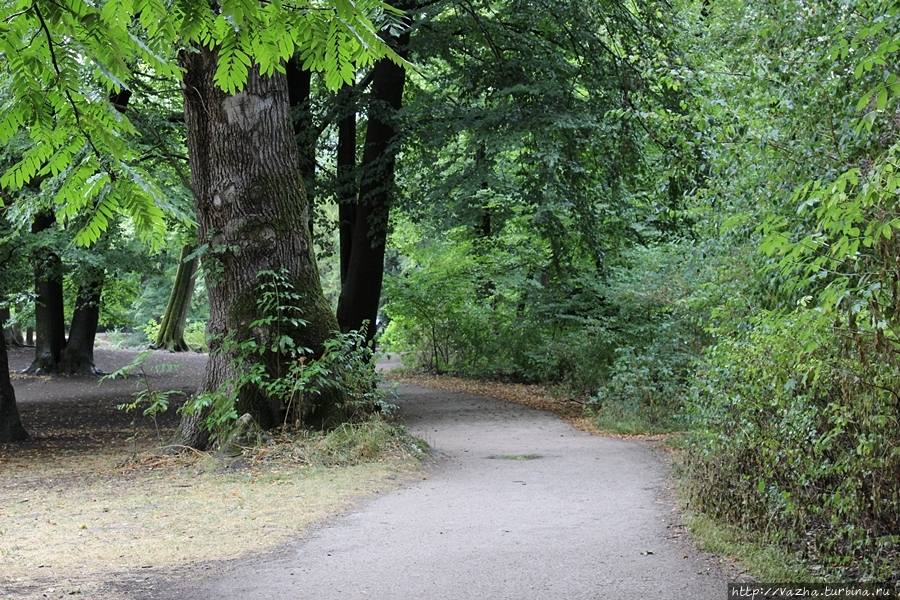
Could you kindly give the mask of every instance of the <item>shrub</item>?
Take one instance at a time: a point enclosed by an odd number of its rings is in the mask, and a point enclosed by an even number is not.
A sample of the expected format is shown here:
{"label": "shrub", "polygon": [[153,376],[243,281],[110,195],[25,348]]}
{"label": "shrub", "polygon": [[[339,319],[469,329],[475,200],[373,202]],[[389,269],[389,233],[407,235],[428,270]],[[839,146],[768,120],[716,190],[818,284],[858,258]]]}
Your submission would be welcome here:
{"label": "shrub", "polygon": [[900,528],[900,445],[898,441],[900,366],[892,350],[880,349],[873,339],[851,338],[815,310],[800,309],[786,313],[766,312],[750,320],[747,331],[726,337],[710,350],[707,362],[695,381],[690,417],[695,426],[690,436],[687,469],[692,478],[692,499],[701,509],[714,516],[743,527],[765,532],[771,539],[791,545],[809,559],[824,562],[832,571],[849,578],[896,578]]}

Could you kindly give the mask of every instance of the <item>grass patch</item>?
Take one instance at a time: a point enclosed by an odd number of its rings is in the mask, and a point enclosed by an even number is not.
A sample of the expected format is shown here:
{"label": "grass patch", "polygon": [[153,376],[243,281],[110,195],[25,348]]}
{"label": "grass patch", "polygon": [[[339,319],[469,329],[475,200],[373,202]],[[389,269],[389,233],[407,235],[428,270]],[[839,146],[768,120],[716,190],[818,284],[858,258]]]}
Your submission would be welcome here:
{"label": "grass patch", "polygon": [[35,462],[8,460],[0,472],[0,553],[0,598],[44,598],[49,588],[59,593],[90,593],[93,598],[113,597],[105,586],[122,574],[141,569],[177,569],[208,561],[232,559],[271,549],[299,535],[308,525],[343,510],[366,495],[386,491],[417,470],[428,448],[401,429],[377,419],[358,425],[341,427],[327,435],[298,432],[225,460],[202,454],[174,457],[144,456],[143,460],[121,464],[123,454],[104,452],[91,457],[60,457],[46,474]]}
{"label": "grass patch", "polygon": [[802,561],[782,547],[766,540],[762,533],[748,531],[718,520],[692,509],[690,499],[692,482],[684,468],[685,441],[683,435],[666,436],[665,447],[671,452],[672,470],[677,502],[682,509],[682,521],[699,549],[736,561],[744,577],[756,581],[790,583],[794,584],[815,582],[816,578]]}
{"label": "grass patch", "polygon": [[689,512],[684,515],[684,522],[701,550],[736,559],[743,570],[757,581],[778,582],[796,584],[814,582],[816,579],[799,560],[779,547],[765,542],[758,536],[739,528],[720,523],[701,514]]}

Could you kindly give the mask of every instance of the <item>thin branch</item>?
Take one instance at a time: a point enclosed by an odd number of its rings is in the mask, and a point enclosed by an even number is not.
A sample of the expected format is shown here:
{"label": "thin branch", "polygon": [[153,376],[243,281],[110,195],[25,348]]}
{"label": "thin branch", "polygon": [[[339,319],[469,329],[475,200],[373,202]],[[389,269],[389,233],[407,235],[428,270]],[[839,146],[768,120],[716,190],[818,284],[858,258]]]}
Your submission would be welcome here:
{"label": "thin branch", "polygon": [[505,62],[499,50],[496,46],[490,34],[485,27],[477,13],[471,5],[470,0],[465,0],[464,3],[463,10],[471,15],[484,35],[486,40],[497,60],[501,64]]}

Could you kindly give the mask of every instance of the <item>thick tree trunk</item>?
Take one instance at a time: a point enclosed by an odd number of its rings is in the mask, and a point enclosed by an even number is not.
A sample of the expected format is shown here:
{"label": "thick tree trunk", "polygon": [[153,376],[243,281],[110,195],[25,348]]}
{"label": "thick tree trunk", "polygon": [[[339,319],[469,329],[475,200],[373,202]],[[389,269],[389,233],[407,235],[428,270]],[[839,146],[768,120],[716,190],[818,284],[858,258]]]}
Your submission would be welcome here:
{"label": "thick tree trunk", "polygon": [[[9,375],[7,348],[4,338],[0,335],[0,443],[12,442],[27,439],[29,435],[22,425],[20,419],[16,403],[15,394]],[[0,329],[2,329],[6,320],[0,316]]]}
{"label": "thick tree trunk", "polygon": [[[249,327],[257,317],[258,274],[265,270],[283,272],[302,298],[299,308],[308,325],[281,331],[290,334],[298,345],[319,350],[338,325],[322,292],[307,225],[308,207],[302,186],[297,148],[293,133],[285,75],[263,77],[252,67],[244,90],[231,97],[213,84],[217,53],[204,49],[181,52],[180,61],[185,71],[182,87],[185,104],[185,120],[195,196],[199,240],[209,240],[209,249],[202,258],[211,308],[207,331],[210,338],[210,359],[199,392],[214,392],[227,386],[234,378],[235,344],[253,339],[262,346],[272,341],[271,327]],[[264,396],[259,390],[245,386],[238,392],[237,410],[251,413],[263,429],[279,424],[281,402]],[[183,419],[178,435],[180,444],[202,448],[208,446],[209,436],[202,426],[202,416],[194,414]],[[282,367],[277,356],[268,354],[258,358],[272,374]],[[323,421],[335,405],[318,406],[317,415]]]}
{"label": "thick tree trunk", "polygon": [[196,255],[188,261],[188,257],[196,251],[195,246],[189,244],[182,248],[175,279],[158,335],[153,345],[154,349],[163,349],[173,352],[189,352],[190,348],[184,340],[184,334],[187,316],[189,311],[195,285],[196,273],[199,263],[199,259]]}
{"label": "thick tree trunk", "polygon": [[[365,321],[369,323],[367,334],[370,339],[374,336],[382,285],[385,245],[389,212],[394,183],[395,157],[397,152],[395,116],[401,107],[405,76],[403,68],[387,60],[376,62],[373,72],[372,93],[361,172],[359,199],[353,219],[352,240],[337,312],[342,331],[358,330]],[[399,40],[400,47],[408,45],[408,33]]]}
{"label": "thick tree trunk", "polygon": [[[23,372],[30,374],[41,375],[57,373],[65,343],[65,328],[61,262],[58,256],[48,248],[44,248],[35,260],[35,329],[36,337],[34,362]],[[40,213],[35,218],[32,228],[33,234],[49,229],[55,221],[52,214]]]}
{"label": "thick tree trunk", "polygon": [[62,353],[59,370],[62,373],[92,375],[103,375],[102,371],[96,368],[94,364],[94,344],[99,320],[100,304],[103,283],[105,275],[101,269],[84,269],[84,279],[79,287],[76,298],[76,304],[67,342]]}

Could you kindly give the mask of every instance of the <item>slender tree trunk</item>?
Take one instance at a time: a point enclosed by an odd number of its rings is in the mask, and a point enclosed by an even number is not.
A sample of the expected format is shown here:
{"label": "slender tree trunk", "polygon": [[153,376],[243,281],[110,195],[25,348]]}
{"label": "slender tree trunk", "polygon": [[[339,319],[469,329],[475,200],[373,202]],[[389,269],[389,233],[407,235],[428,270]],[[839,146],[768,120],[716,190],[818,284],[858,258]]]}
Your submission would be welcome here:
{"label": "slender tree trunk", "polygon": [[312,74],[309,69],[302,69],[299,59],[295,58],[288,61],[286,65],[286,73],[288,89],[288,96],[291,109],[294,136],[297,142],[300,173],[302,177],[307,198],[309,218],[308,222],[311,235],[313,231],[313,209],[315,200],[316,158],[316,147],[318,135],[313,125],[313,117],[311,107],[311,92]]}
{"label": "slender tree trunk", "polygon": [[[338,325],[322,292],[308,229],[308,207],[302,186],[297,147],[293,134],[285,75],[263,77],[252,67],[244,90],[232,96],[215,87],[216,52],[205,48],[181,53],[180,62],[185,71],[182,87],[185,104],[185,119],[195,197],[199,240],[209,240],[209,249],[203,257],[210,307],[207,331],[210,338],[210,358],[199,392],[213,392],[225,388],[234,377],[235,344],[253,339],[262,346],[273,341],[272,327],[249,327],[258,316],[256,307],[259,272],[266,270],[284,273],[302,298],[300,309],[308,325],[280,331],[291,335],[298,345],[319,350]],[[263,429],[279,424],[281,403],[246,385],[237,394],[237,411],[251,413]],[[208,446],[209,436],[200,423],[204,416],[197,413],[185,417],[177,435],[179,444],[201,448]],[[257,358],[271,374],[282,368],[278,356],[267,354]],[[337,406],[323,401],[315,415],[324,421]]]}
{"label": "slender tree trunk", "polygon": [[[356,330],[368,321],[367,335],[371,339],[375,333],[375,326],[382,285],[386,236],[390,205],[394,184],[395,159],[397,151],[395,116],[401,107],[406,70],[388,60],[379,60],[374,67],[371,97],[361,173],[359,197],[353,221],[352,240],[337,312],[342,331]],[[406,34],[398,40],[400,48],[406,48],[410,36]]]}
{"label": "slender tree trunk", "polygon": [[355,172],[356,166],[357,126],[356,101],[353,87],[348,87],[340,91],[339,104],[346,113],[339,122],[337,157],[337,196],[339,214],[340,272],[340,280],[343,287],[346,280],[352,246],[356,215],[357,186]]}
{"label": "slender tree trunk", "polygon": [[[59,257],[48,248],[43,248],[35,261],[35,329],[36,337],[34,362],[23,372],[30,374],[41,375],[57,373],[65,343],[65,329],[61,263]],[[33,233],[44,231],[53,226],[55,219],[52,214],[40,213],[35,218],[32,228]]]}
{"label": "slender tree trunk", "polygon": [[[102,371],[96,368],[94,361],[94,346],[99,319],[101,297],[105,274],[103,269],[84,264],[80,269],[82,277],[76,296],[76,304],[67,340],[61,353],[58,369],[60,373],[91,375],[103,375]],[[133,92],[127,89],[122,89],[117,92],[111,93],[109,99],[116,110],[124,114]]]}
{"label": "slender tree trunk", "polygon": [[84,278],[79,287],[76,298],[76,304],[69,333],[69,337],[63,350],[59,369],[61,373],[94,375],[103,375],[102,371],[96,368],[94,364],[94,344],[99,320],[100,304],[104,279],[105,275],[102,269],[89,268],[83,270]]}
{"label": "slender tree trunk", "polygon": [[[15,394],[9,375],[9,367],[6,342],[0,335],[0,443],[12,442],[27,439],[29,435],[22,425],[20,419],[16,403]],[[0,314],[0,330],[5,324],[5,318]]]}
{"label": "slender tree trunk", "polygon": [[[24,346],[24,337],[21,330],[18,326],[3,326],[3,334],[7,347],[14,346]],[[10,320],[11,314],[10,309],[6,308],[0,310],[0,322],[6,323]]]}
{"label": "slender tree trunk", "polygon": [[196,251],[196,246],[189,244],[182,248],[174,283],[167,304],[159,332],[153,346],[156,349],[163,349],[173,352],[189,352],[190,348],[184,340],[184,334],[187,316],[189,311],[195,285],[196,273],[199,263],[199,259],[196,255],[188,261],[188,257]]}

